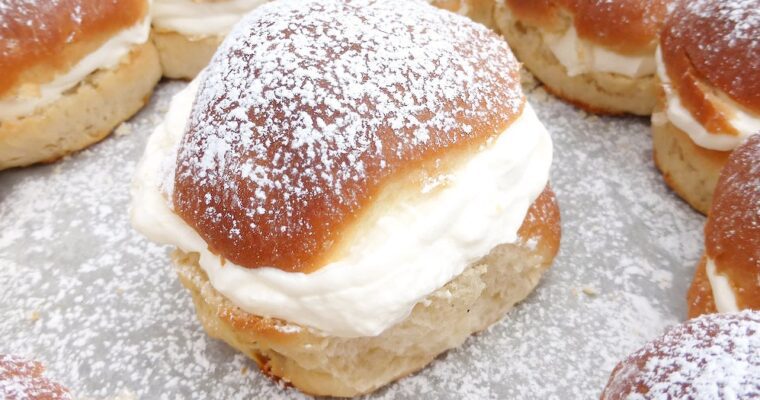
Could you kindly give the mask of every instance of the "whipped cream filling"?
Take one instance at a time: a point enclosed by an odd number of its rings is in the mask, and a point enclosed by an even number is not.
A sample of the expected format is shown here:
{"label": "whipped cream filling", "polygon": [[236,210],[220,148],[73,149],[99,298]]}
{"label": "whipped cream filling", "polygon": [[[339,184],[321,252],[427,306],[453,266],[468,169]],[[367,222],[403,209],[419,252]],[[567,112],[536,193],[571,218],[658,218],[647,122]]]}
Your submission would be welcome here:
{"label": "whipped cream filling", "polygon": [[618,53],[578,37],[575,27],[570,27],[565,33],[559,34],[541,31],[542,36],[544,41],[558,60],[565,68],[569,76],[575,76],[586,73],[595,72],[613,73],[633,78],[637,78],[654,74],[656,68],[654,55],[627,55]]}
{"label": "whipped cream filling", "polygon": [[65,73],[55,76],[53,80],[42,84],[32,90],[27,91],[22,88],[21,93],[0,99],[0,119],[9,119],[29,115],[39,108],[58,100],[64,92],[76,86],[89,75],[99,69],[111,69],[120,64],[124,56],[130,52],[134,46],[143,44],[148,40],[150,29],[150,17],[148,16],[134,26],[124,29],[109,39],[96,50],[88,54],[75,65]]}
{"label": "whipped cream filling", "polygon": [[200,38],[209,36],[226,35],[231,29],[245,14],[269,0],[228,0],[208,2],[199,2],[192,0],[155,0],[152,9],[153,26],[160,30],[177,32],[183,35]]}
{"label": "whipped cream filling", "polygon": [[708,257],[706,263],[706,272],[711,286],[715,304],[718,311],[722,313],[739,311],[739,309],[734,291],[729,279],[724,275],[717,272],[714,261]]}
{"label": "whipped cream filling", "polygon": [[[760,131],[760,116],[754,115],[742,110],[740,105],[734,103],[734,112],[729,120],[729,124],[738,131],[739,135],[708,131],[691,113],[683,104],[678,94],[673,88],[663,60],[659,46],[656,53],[657,74],[661,82],[666,98],[666,109],[664,110],[667,120],[690,137],[694,143],[704,148],[722,151],[730,151],[742,144],[748,137]],[[658,117],[655,121],[663,119]]]}
{"label": "whipped cream filling", "polygon": [[420,191],[425,194],[419,202],[399,204],[389,210],[376,225],[353,243],[344,259],[331,263],[310,274],[292,273],[269,267],[247,269],[228,262],[222,264],[219,257],[211,253],[198,233],[173,212],[164,189],[172,190],[177,148],[185,132],[198,84],[197,79],[174,98],[164,122],[158,126],[150,138],[133,182],[131,212],[133,226],[154,241],[174,245],[183,250],[200,254],[200,266],[205,270],[213,287],[240,308],[257,315],[279,318],[335,336],[350,337],[375,336],[407,317],[416,304],[457,276],[499,244],[517,242],[517,233],[529,208],[547,184],[552,156],[552,143],[549,135],[527,102],[521,116],[505,131],[464,165],[447,174],[444,184],[433,190],[428,185]]}

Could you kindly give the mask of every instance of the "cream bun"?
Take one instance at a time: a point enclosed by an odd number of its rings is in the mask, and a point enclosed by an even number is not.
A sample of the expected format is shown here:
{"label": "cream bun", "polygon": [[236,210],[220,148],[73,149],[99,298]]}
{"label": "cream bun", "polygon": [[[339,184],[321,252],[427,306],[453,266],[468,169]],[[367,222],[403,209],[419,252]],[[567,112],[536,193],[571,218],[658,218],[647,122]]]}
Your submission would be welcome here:
{"label": "cream bun", "polygon": [[496,0],[495,24],[508,41],[520,61],[555,95],[592,112],[615,114],[628,113],[640,115],[650,115],[656,100],[655,69],[655,50],[659,30],[673,0]]}
{"label": "cream bun", "polygon": [[69,400],[73,398],[68,389],[58,383],[51,380],[43,375],[44,369],[43,365],[39,362],[27,360],[16,356],[8,355],[0,355],[0,398],[8,400],[20,400],[24,399],[37,400]]}
{"label": "cream bun", "polygon": [[658,102],[652,121],[654,159],[669,186],[699,212],[708,213],[713,192],[721,171],[731,151],[753,134],[760,132],[760,13],[760,0],[734,0],[726,1],[696,0],[682,3],[667,21],[662,33],[656,59],[659,91]]}
{"label": "cream bun", "polygon": [[152,39],[158,49],[164,77],[181,79],[192,79],[207,65],[218,46],[235,24],[247,13],[269,0],[154,0],[152,11]]}
{"label": "cream bun", "polygon": [[173,100],[165,120],[152,134],[132,185],[132,224],[150,239],[177,247],[172,257],[181,280],[191,292],[202,324],[210,335],[223,340],[256,360],[264,372],[282,379],[310,394],[344,396],[367,393],[425,366],[439,354],[462,343],[472,333],[487,328],[532,291],[557,252],[560,238],[559,212],[548,182],[553,147],[549,135],[520,91],[519,66],[505,43],[488,29],[465,18],[414,0],[286,0],[265,4],[245,17],[224,41],[207,68]]}
{"label": "cream bun", "polygon": [[732,153],[723,171],[716,187],[712,205],[705,228],[705,253],[698,267],[688,295],[689,315],[694,316],[711,312],[730,312],[745,309],[760,310],[760,135],[754,135]]}
{"label": "cream bun", "polygon": [[51,161],[96,142],[107,136],[114,127],[134,114],[145,104],[160,76],[160,67],[156,50],[149,41],[149,0],[117,0],[106,2],[95,0],[83,0],[56,2],[10,0],[0,8],[0,169]]}
{"label": "cream bun", "polygon": [[494,0],[427,0],[428,2],[437,7],[445,9],[465,16],[490,28],[495,28],[493,12],[494,10]]}
{"label": "cream bun", "polygon": [[601,400],[647,399],[755,399],[760,396],[760,313],[752,310],[738,313],[706,315],[671,328],[665,334],[649,343],[622,361],[615,367],[601,396]]}

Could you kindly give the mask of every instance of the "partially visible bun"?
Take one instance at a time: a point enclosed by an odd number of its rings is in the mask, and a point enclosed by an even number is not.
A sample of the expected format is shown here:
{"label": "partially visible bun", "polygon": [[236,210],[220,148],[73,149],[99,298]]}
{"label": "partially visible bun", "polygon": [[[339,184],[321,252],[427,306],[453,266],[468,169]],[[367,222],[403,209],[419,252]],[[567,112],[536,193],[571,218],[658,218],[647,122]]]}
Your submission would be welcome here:
{"label": "partially visible bun", "polygon": [[[725,166],[716,187],[713,201],[705,228],[705,254],[698,268],[689,295],[689,315],[697,315],[713,311],[727,311],[746,309],[760,310],[760,135],[753,135],[748,141],[733,152]],[[711,273],[707,268],[707,263],[711,264],[712,273],[726,280],[728,284],[716,289],[712,286],[715,280],[703,279]],[[706,287],[712,293],[708,300]],[[733,294],[722,293],[727,290]]]}
{"label": "partially visible bun", "polygon": [[191,80],[208,64],[217,48],[224,38],[223,35],[208,36],[197,38],[191,38],[176,32],[161,31],[154,29],[151,34],[151,39],[158,51],[163,76],[167,78]]}
{"label": "partially visible bun", "polygon": [[52,161],[99,141],[106,136],[120,123],[129,118],[143,106],[160,78],[160,67],[156,50],[148,40],[150,3],[146,0],[74,0],[70,1],[11,1],[0,8],[0,169]]}
{"label": "partially visible bun", "polygon": [[606,387],[601,396],[601,400],[648,399],[752,399],[760,397],[760,323],[760,312],[746,311],[741,313],[721,314],[712,314],[691,320],[671,328],[663,335],[649,343],[618,364],[612,372]]}
{"label": "partially visible bun", "polygon": [[735,0],[727,1],[696,0],[679,3],[668,19],[662,31],[658,55],[658,103],[652,119],[654,158],[668,185],[680,196],[701,213],[705,214],[709,211],[718,177],[731,152],[751,135],[760,131],[760,58],[757,53],[760,43],[760,0]]}
{"label": "partially visible bun", "polygon": [[99,70],[54,102],[36,111],[30,115],[9,120],[0,121],[0,169],[23,166],[41,162],[52,162],[66,155],[79,150],[97,142],[108,136],[117,125],[131,117],[147,103],[151,94],[161,75],[157,52],[151,43],[146,43],[129,53],[116,68]]}
{"label": "partially visible bun", "polygon": [[[508,41],[520,61],[543,83],[550,92],[567,101],[591,112],[610,114],[629,113],[639,115],[650,115],[655,104],[656,94],[653,65],[658,31],[665,17],[669,0],[649,1],[645,2],[625,0],[606,1],[558,0],[503,0],[496,3],[495,24]],[[592,61],[593,57],[633,57],[642,63],[641,72],[619,72],[621,61],[611,60],[609,65]],[[555,48],[561,48],[565,54],[575,53],[578,71],[572,71],[558,58]],[[602,56],[593,56],[591,51],[598,51]],[[581,46],[583,50],[577,50],[574,46]],[[566,37],[576,37],[572,41]]]}

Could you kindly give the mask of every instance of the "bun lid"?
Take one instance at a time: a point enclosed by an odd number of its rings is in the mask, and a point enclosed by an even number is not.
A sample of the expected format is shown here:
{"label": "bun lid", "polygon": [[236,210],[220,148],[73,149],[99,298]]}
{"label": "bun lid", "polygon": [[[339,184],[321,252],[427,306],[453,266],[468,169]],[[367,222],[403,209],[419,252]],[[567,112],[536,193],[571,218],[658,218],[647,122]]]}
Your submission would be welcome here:
{"label": "bun lid", "polygon": [[413,0],[363,0],[283,1],[266,4],[244,18],[228,36],[203,74],[186,133],[178,152],[173,195],[174,210],[200,234],[214,252],[240,266],[252,268],[267,266],[295,272],[312,272],[325,264],[350,227],[382,193],[388,183],[420,170],[436,175],[446,170],[444,160],[453,153],[469,154],[503,131],[521,112],[524,100],[519,83],[518,64],[504,42],[485,28],[459,16]]}

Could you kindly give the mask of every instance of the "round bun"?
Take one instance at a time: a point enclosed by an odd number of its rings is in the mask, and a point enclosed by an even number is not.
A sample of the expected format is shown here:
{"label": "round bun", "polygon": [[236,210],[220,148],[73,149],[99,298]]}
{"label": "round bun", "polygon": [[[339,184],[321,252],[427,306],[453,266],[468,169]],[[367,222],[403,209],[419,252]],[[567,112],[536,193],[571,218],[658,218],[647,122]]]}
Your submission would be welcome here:
{"label": "round bun", "polygon": [[[753,309],[760,310],[760,135],[753,135],[746,143],[735,150],[729,159],[716,186],[714,198],[705,229],[705,258],[712,260],[715,266],[715,272],[727,278],[734,293],[738,309]],[[707,298],[705,287],[711,292],[709,280],[705,279],[705,259],[699,267],[689,295],[689,315],[699,315],[716,309],[712,296]]]}
{"label": "round bun", "polygon": [[263,372],[291,384],[308,394],[347,397],[370,392],[388,383],[421,369],[441,353],[462,343],[471,334],[485,329],[500,318],[533,290],[557,253],[560,241],[560,225],[559,212],[553,193],[547,188],[531,207],[519,232],[518,243],[500,245],[487,256],[471,265],[459,276],[418,303],[405,320],[375,337],[345,338],[321,335],[284,321],[261,317],[242,311],[213,288],[198,262],[197,254],[174,252],[173,257],[181,282],[191,293],[200,321],[210,336],[223,340],[256,361]]}
{"label": "round bun", "polygon": [[0,398],[11,400],[16,399],[65,400],[73,398],[67,389],[58,383],[54,382],[43,376],[44,368],[41,363],[34,361],[28,361],[18,357],[10,355],[0,355]]}
{"label": "round bun", "polygon": [[618,400],[634,398],[662,399],[719,399],[728,398],[747,399],[760,397],[760,351],[760,312],[746,311],[741,313],[707,315],[671,328],[662,336],[646,345],[618,364],[613,371],[606,387],[601,396],[601,400]]}
{"label": "round bun", "polygon": [[[288,2],[265,5],[255,11],[229,35],[202,76],[187,130],[179,150],[173,193],[174,211],[199,234],[214,252],[238,265],[250,268],[270,266],[289,271],[311,272],[339,257],[342,251],[364,227],[373,226],[387,203],[420,195],[421,184],[426,178],[448,172],[506,129],[521,114],[525,101],[519,83],[519,66],[504,42],[485,28],[456,15],[413,2],[402,6],[404,15],[379,1],[314,3],[295,8]],[[347,18],[340,22],[335,15]]]}
{"label": "round bun", "polygon": [[634,77],[612,72],[590,71],[572,75],[553,53],[545,38],[546,34],[561,35],[573,27],[579,39],[623,56],[654,57],[658,33],[666,15],[669,0],[646,1],[626,0],[605,1],[597,0],[507,0],[497,3],[495,14],[495,24],[506,37],[517,56],[532,73],[555,95],[591,112],[613,114],[630,113],[640,115],[650,115],[657,99],[654,73]]}
{"label": "round bun", "polygon": [[663,62],[671,84],[686,109],[710,132],[738,133],[728,120],[732,115],[731,109],[735,108],[723,95],[755,115],[760,115],[760,58],[757,53],[758,49],[760,24],[760,0],[736,0],[722,1],[698,0],[683,3],[675,10],[663,28],[660,44]]}
{"label": "round bun", "polygon": [[663,174],[668,185],[681,197],[703,214],[707,214],[720,173],[730,154],[730,148],[707,148],[696,143],[690,135],[694,134],[676,126],[667,116],[668,99],[662,85],[667,85],[680,102],[683,109],[709,136],[718,135],[741,137],[747,133],[741,133],[730,122],[738,111],[760,119],[760,59],[757,55],[757,49],[760,44],[757,33],[760,29],[760,0],[707,1],[707,0],[684,2],[675,9],[663,28],[660,46],[664,71],[669,82],[663,83],[658,80],[658,101],[652,122],[655,163]]}
{"label": "round bun", "polygon": [[[54,101],[36,108],[29,113],[5,117],[0,121],[0,169],[52,161],[101,140],[117,125],[130,117],[143,106],[161,75],[156,51],[151,43],[136,45],[114,68],[96,70],[72,88],[65,91]],[[137,24],[148,16],[148,3],[144,0],[122,0],[107,2],[81,0],[64,2],[19,2],[13,6],[0,9],[0,101],[13,102],[19,96],[28,97],[29,93],[38,93],[40,88],[57,77],[67,73],[83,59],[121,31]]]}

